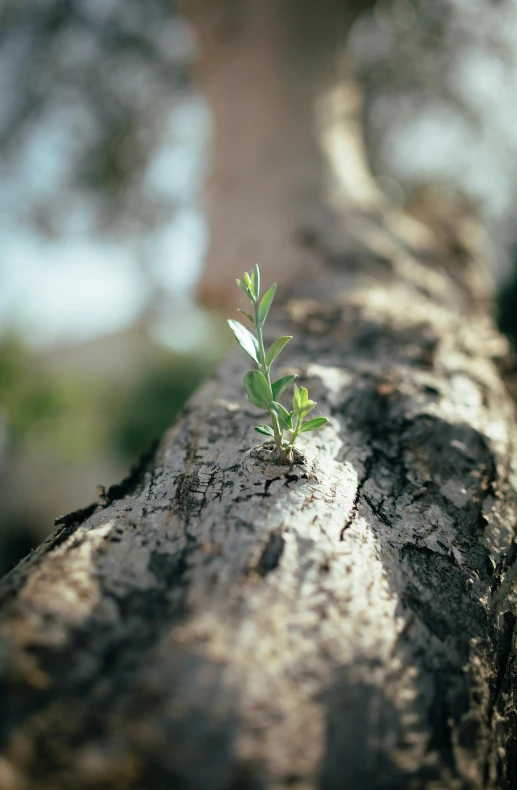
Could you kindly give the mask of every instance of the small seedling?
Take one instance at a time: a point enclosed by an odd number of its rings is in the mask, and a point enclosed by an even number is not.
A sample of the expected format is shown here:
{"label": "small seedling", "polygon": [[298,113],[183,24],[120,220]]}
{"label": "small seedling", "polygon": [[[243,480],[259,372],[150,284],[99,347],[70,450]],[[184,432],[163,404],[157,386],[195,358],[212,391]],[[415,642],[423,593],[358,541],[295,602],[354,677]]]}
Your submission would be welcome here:
{"label": "small seedling", "polygon": [[[293,336],[283,336],[274,341],[266,352],[262,330],[276,292],[276,284],[272,285],[260,299],[260,272],[257,264],[251,274],[244,273],[242,280],[236,280],[238,286],[250,300],[252,313],[239,310],[248,320],[255,330],[255,335],[237,321],[228,321],[238,343],[257,365],[258,369],[249,372],[245,375],[244,384],[249,401],[255,406],[268,412],[271,418],[271,425],[260,424],[255,427],[256,431],[273,439],[276,447],[287,458],[291,458],[294,444],[299,434],[320,428],[327,422],[327,418],[317,417],[309,420],[305,419],[317,403],[309,399],[306,387],[297,387],[294,375],[286,375],[271,383],[271,365]],[[294,393],[290,412],[279,402],[282,395],[292,383],[294,387]],[[285,432],[291,436],[284,442]]]}

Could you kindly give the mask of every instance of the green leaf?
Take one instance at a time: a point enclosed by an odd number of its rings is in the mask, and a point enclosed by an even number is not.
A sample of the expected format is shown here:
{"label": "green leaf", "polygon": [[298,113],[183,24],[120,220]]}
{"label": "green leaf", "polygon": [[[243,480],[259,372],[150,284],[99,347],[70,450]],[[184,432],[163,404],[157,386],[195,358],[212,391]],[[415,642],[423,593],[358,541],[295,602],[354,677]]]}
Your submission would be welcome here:
{"label": "green leaf", "polygon": [[256,296],[252,280],[250,276],[246,271],[244,274],[244,281],[248,289],[250,298],[252,301],[256,301]]}
{"label": "green leaf", "polygon": [[263,325],[265,321],[275,295],[277,284],[273,284],[268,290],[265,294],[260,303],[259,314],[260,324]]}
{"label": "green leaf", "polygon": [[271,389],[264,376],[260,371],[250,371],[245,375],[244,382],[245,388],[249,399],[251,403],[261,409],[268,409],[272,398],[272,394]]}
{"label": "green leaf", "polygon": [[290,339],[292,339],[292,336],[283,336],[274,341],[268,350],[266,354],[266,364],[268,369],[274,360],[281,352]]}
{"label": "green leaf", "polygon": [[270,436],[274,437],[274,433],[273,429],[269,426],[261,424],[262,425],[255,426],[254,430],[264,435]]}
{"label": "green leaf", "polygon": [[301,398],[300,391],[297,385],[295,384],[294,383],[293,400],[293,409],[297,412],[298,412],[301,406]]}
{"label": "green leaf", "polygon": [[255,362],[259,364],[258,356],[259,358],[258,344],[256,338],[239,322],[232,320],[228,320],[228,323],[233,332],[238,343]]}
{"label": "green leaf", "polygon": [[258,264],[255,264],[253,272],[253,288],[256,299],[258,300],[260,293],[260,272]]}
{"label": "green leaf", "polygon": [[288,386],[296,379],[296,375],[287,375],[280,378],[271,384],[272,388],[273,398],[276,401],[278,401],[281,395]]}
{"label": "green leaf", "polygon": [[317,405],[316,402],[315,402],[311,400],[307,400],[301,407],[299,410],[299,414],[301,414],[301,416],[305,416]]}
{"label": "green leaf", "polygon": [[246,296],[252,300],[252,294],[249,288],[243,280],[237,279],[236,278],[236,282],[240,289],[244,292]]}
{"label": "green leaf", "polygon": [[294,385],[293,403],[293,407],[297,414],[303,415],[309,412],[316,404],[314,401],[308,399],[308,393],[306,387],[298,387]]}
{"label": "green leaf", "polygon": [[278,417],[280,425],[283,429],[291,431],[292,429],[292,421],[290,413],[278,402],[273,402],[269,404],[269,408],[275,412]]}
{"label": "green leaf", "polygon": [[300,433],[311,431],[318,429],[324,426],[328,421],[328,419],[324,417],[318,417],[310,420],[305,423],[301,428]]}
{"label": "green leaf", "polygon": [[252,325],[254,325],[254,321],[253,316],[238,308],[237,311],[239,312],[248,318]]}

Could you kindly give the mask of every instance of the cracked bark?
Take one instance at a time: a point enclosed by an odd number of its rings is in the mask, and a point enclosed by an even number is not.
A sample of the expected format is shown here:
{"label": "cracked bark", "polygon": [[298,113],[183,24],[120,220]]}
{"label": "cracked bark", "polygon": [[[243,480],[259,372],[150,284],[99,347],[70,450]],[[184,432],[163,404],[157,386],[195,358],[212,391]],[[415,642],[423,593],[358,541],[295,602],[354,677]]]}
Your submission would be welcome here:
{"label": "cracked bark", "polygon": [[[299,438],[304,460],[289,467],[273,464],[252,429],[258,415],[243,397],[244,354],[238,352],[194,395],[176,424],[124,482],[108,490],[99,502],[59,520],[57,532],[0,582],[0,787],[10,790],[278,790],[282,788],[336,790],[446,790],[511,789],[517,784],[517,747],[515,617],[516,430],[514,406],[499,371],[509,371],[506,344],[492,326],[480,252],[473,247],[472,223],[458,213],[440,217],[437,234],[424,233],[387,209],[358,202],[348,208],[339,234],[294,212],[279,216],[297,183],[291,159],[276,201],[260,189],[241,243],[270,223],[296,263],[302,237],[311,263],[297,282],[280,292],[269,332],[294,335],[277,372],[296,371],[330,422],[322,431]],[[255,53],[252,77],[261,71],[267,38],[262,29],[255,51],[247,39],[241,51]],[[233,152],[242,152],[244,140],[233,139],[222,154],[223,173],[234,172]],[[265,152],[285,152],[282,103],[274,99],[281,137],[277,150],[273,132]],[[259,178],[268,157],[253,161]],[[254,123],[247,123],[244,136],[253,135]],[[265,0],[254,9],[277,7]],[[225,93],[210,68],[216,90]],[[232,217],[229,204],[218,209]]]}

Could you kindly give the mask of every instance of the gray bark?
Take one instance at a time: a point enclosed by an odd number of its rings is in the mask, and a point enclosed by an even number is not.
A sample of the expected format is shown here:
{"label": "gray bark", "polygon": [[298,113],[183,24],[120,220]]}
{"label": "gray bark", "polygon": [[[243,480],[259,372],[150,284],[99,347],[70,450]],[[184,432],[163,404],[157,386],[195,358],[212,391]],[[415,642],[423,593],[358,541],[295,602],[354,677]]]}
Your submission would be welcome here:
{"label": "gray bark", "polygon": [[318,247],[322,276],[284,293],[271,330],[295,335],[279,373],[294,369],[330,422],[324,429],[299,441],[303,457],[291,466],[275,465],[251,428],[258,416],[244,398],[242,378],[248,364],[238,352],[197,393],[151,457],[145,458],[131,477],[90,508],[62,519],[56,533],[3,580],[0,589],[0,641],[1,735],[0,786],[19,790],[116,788],[180,790],[426,788],[511,788],[517,779],[517,717],[515,711],[515,521],[516,499],[514,406],[498,371],[507,349],[469,283],[475,281],[477,263],[458,242],[447,259],[442,248],[417,253],[394,241],[378,224],[386,256],[329,253],[322,239]]}

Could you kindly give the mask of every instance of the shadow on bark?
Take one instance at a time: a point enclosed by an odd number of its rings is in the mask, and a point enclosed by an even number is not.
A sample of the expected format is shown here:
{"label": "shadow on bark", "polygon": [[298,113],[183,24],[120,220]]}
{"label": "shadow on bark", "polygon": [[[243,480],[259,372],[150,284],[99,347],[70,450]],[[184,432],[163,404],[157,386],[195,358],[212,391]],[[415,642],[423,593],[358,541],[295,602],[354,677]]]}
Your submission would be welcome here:
{"label": "shadow on bark", "polygon": [[[324,696],[327,706],[326,747],[321,769],[321,788],[335,790],[344,786],[400,790],[438,782],[437,786],[472,787],[483,786],[512,787],[515,757],[506,765],[494,748],[494,742],[505,743],[503,697],[508,698],[508,666],[515,637],[515,614],[506,611],[498,623],[485,604],[496,591],[503,571],[513,561],[508,556],[497,569],[481,539],[489,526],[485,504],[495,497],[496,461],[484,435],[468,425],[450,423],[417,407],[412,398],[401,399],[399,388],[393,381],[385,385],[367,376],[339,410],[362,436],[358,444],[370,447],[370,456],[359,467],[360,480],[354,514],[348,529],[361,517],[374,534],[387,579],[400,604],[398,614],[405,620],[397,647],[401,667],[414,669],[412,700],[402,699],[407,692],[394,676],[370,683],[364,678],[376,676],[376,667],[365,661],[359,678],[356,670],[345,667],[337,672],[335,683]],[[400,724],[410,716],[411,742],[407,742],[408,727]],[[497,543],[501,536],[492,535],[490,541]],[[403,534],[409,522],[410,534]],[[420,751],[416,762],[411,755]]]}

